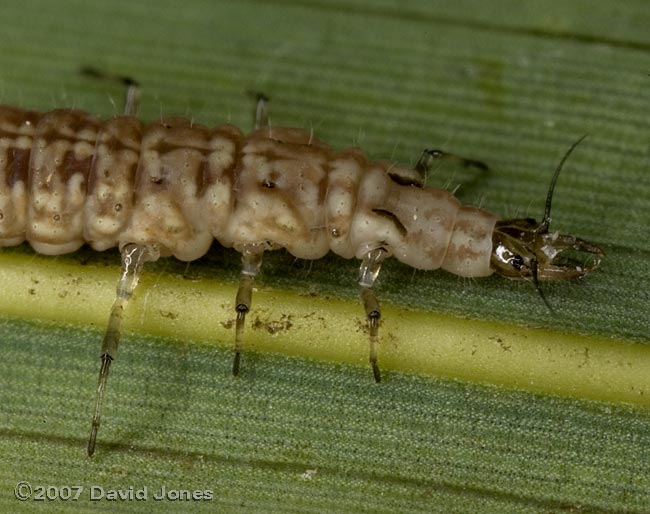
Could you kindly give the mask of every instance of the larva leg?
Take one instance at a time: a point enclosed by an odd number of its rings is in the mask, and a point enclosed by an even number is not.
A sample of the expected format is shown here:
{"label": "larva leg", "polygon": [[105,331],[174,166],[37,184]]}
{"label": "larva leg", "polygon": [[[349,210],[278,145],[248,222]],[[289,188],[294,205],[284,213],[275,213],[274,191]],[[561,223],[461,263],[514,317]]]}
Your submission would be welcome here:
{"label": "larva leg", "polygon": [[382,248],[369,251],[362,261],[359,274],[360,297],[365,309],[369,331],[369,361],[372,368],[374,378],[377,383],[381,380],[380,371],[378,365],[378,333],[379,321],[381,314],[380,306],[372,288],[381,268],[382,263],[388,255],[388,252]]}
{"label": "larva leg", "polygon": [[125,101],[124,116],[136,116],[138,111],[139,105],[139,101],[140,93],[139,84],[135,81],[127,77],[122,79],[127,86]]}
{"label": "larva leg", "polygon": [[254,129],[256,130],[260,128],[267,127],[269,126],[269,110],[268,106],[269,102],[269,98],[262,93],[256,93],[256,104],[254,116]]}
{"label": "larva leg", "polygon": [[489,167],[484,162],[472,159],[468,159],[451,153],[436,149],[425,149],[415,166],[415,170],[419,172],[424,180],[434,161],[437,160],[444,159],[452,161],[464,166],[472,166],[484,171],[488,171]]}
{"label": "larva leg", "polygon": [[255,277],[261,268],[263,251],[258,245],[247,245],[243,247],[242,256],[242,269],[235,303],[236,317],[235,342],[232,372],[234,376],[239,375],[241,354],[243,347],[243,338],[245,318],[250,309],[252,298],[252,291]]}
{"label": "larva leg", "polygon": [[104,80],[108,80],[120,82],[127,87],[125,97],[124,115],[129,116],[136,116],[138,112],[140,91],[138,82],[131,78],[126,76],[113,75],[89,66],[81,67],[81,73],[88,76]]}
{"label": "larva leg", "polygon": [[127,244],[121,249],[122,269],[121,276],[118,282],[115,300],[112,307],[105,335],[103,340],[101,354],[101,365],[93,417],[87,450],[89,457],[93,455],[95,449],[97,433],[100,425],[101,409],[111,362],[116,358],[121,334],[121,324],[125,308],[133,294],[139,280],[142,268],[145,262],[158,260],[159,252],[153,245]]}

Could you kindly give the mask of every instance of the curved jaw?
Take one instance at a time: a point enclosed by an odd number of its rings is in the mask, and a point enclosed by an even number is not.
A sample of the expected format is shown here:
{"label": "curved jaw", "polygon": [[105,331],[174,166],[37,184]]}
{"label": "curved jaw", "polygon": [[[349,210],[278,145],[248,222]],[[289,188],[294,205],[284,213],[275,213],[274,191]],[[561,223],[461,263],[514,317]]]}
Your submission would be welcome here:
{"label": "curved jaw", "polygon": [[[548,259],[542,266],[538,265],[537,276],[538,280],[569,280],[579,278],[589,273],[597,268],[605,254],[601,248],[574,236],[555,233],[542,234],[543,245],[541,251]],[[572,250],[587,258],[583,261],[576,259],[562,260],[567,254],[563,253],[567,250]]]}
{"label": "curved jaw", "polygon": [[580,278],[598,267],[604,254],[602,249],[586,241],[570,235],[561,234],[557,232],[549,233],[547,225],[543,223],[538,223],[531,218],[498,221],[494,230],[491,264],[496,273],[512,279],[531,279],[535,282],[553,280],[568,280]]}

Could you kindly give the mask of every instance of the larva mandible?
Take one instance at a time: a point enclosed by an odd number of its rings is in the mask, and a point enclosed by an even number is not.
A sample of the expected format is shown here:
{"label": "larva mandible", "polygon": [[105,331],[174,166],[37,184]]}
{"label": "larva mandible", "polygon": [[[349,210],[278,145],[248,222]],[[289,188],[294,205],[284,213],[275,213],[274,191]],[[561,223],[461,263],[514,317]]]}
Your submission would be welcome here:
{"label": "larva mandible", "polygon": [[[549,189],[544,217],[540,224],[531,218],[500,220],[496,214],[462,204],[448,191],[424,186],[424,174],[440,152],[426,150],[413,169],[382,162],[371,162],[358,148],[336,151],[301,129],[269,126],[266,97],[257,99],[255,130],[247,136],[230,124],[211,129],[184,119],[170,118],[146,125],[135,119],[138,88],[133,80],[122,79],[128,87],[125,114],[103,121],[79,110],[57,110],[41,113],[0,105],[0,246],[14,246],[27,240],[37,253],[52,255],[73,252],[86,243],[98,252],[118,245],[121,253],[122,270],[101,351],[101,367],[87,454],[94,453],[103,397],[111,362],[116,358],[120,335],[122,314],[136,286],[144,263],[170,255],[187,262],[205,255],[213,239],[242,253],[242,269],[235,303],[236,317],[233,375],[239,371],[245,317],[250,308],[254,278],[260,270],[264,251],[284,248],[299,259],[319,259],[330,250],[343,257],[360,259],[359,287],[369,329],[370,361],[376,382],[380,380],[377,356],[380,307],[372,289],[384,260],[391,256],[419,270],[442,269],[466,277],[482,277],[497,273],[509,278],[532,280],[545,301],[538,281],[576,279],[598,267],[603,250],[577,237],[549,232],[552,194],[563,163],[580,141],[571,146],[555,171]],[[559,257],[567,249],[585,253],[585,262],[568,261]]]}

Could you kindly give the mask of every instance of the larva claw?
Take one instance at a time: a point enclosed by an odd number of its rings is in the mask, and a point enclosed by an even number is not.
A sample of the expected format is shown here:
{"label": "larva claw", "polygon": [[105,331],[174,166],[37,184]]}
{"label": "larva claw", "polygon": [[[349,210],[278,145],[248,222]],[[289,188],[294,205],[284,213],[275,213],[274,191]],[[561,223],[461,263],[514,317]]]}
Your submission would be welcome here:
{"label": "larva claw", "polygon": [[377,384],[381,381],[381,375],[377,360],[378,360],[378,329],[380,314],[376,311],[368,318],[370,345],[370,352],[369,361],[372,368],[373,376]]}
{"label": "larva claw", "polygon": [[239,351],[235,351],[235,354],[233,360],[232,373],[234,377],[238,377],[240,368],[241,352]]}
{"label": "larva claw", "polygon": [[489,171],[488,165],[481,161],[464,157],[438,149],[425,149],[416,164],[414,169],[422,174],[423,178],[426,175],[434,161],[444,159],[452,161],[465,167],[469,167],[471,166],[483,171]]}
{"label": "larva claw", "polygon": [[[250,298],[252,290],[252,280],[247,292],[249,297],[248,303],[246,305],[238,303],[236,307],[237,312],[236,323],[236,328],[235,345],[233,363],[232,372],[234,377],[238,376],[240,368],[241,353],[243,346],[243,336],[245,321],[245,317],[250,307]],[[240,291],[242,290],[242,286],[240,282]]]}
{"label": "larva claw", "polygon": [[373,372],[373,376],[376,384],[381,382],[381,376],[379,368],[376,362],[372,362],[374,363],[371,363]]}

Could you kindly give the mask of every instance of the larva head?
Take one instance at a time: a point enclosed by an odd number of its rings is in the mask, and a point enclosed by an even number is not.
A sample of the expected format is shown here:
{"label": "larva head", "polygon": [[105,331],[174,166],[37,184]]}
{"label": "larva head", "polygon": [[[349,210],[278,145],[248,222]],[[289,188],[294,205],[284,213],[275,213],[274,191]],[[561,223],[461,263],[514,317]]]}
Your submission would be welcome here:
{"label": "larva head", "polygon": [[[600,248],[574,236],[548,232],[548,226],[531,218],[501,220],[496,224],[493,236],[493,246],[491,264],[496,273],[509,278],[518,279],[531,279],[535,281],[558,280],[568,280],[578,278],[594,270],[599,264],[604,253]],[[574,254],[568,255],[571,250]]]}
{"label": "larva head", "polygon": [[578,278],[594,270],[599,265],[604,253],[600,248],[576,237],[555,232],[549,233],[551,203],[555,185],[563,164],[574,149],[586,136],[583,136],[571,146],[559,164],[551,181],[547,197],[544,217],[541,222],[528,218],[504,220],[497,222],[494,231],[491,265],[495,272],[503,276],[514,279],[532,279],[544,302],[548,305],[539,285],[539,281],[550,280],[568,280]]}

